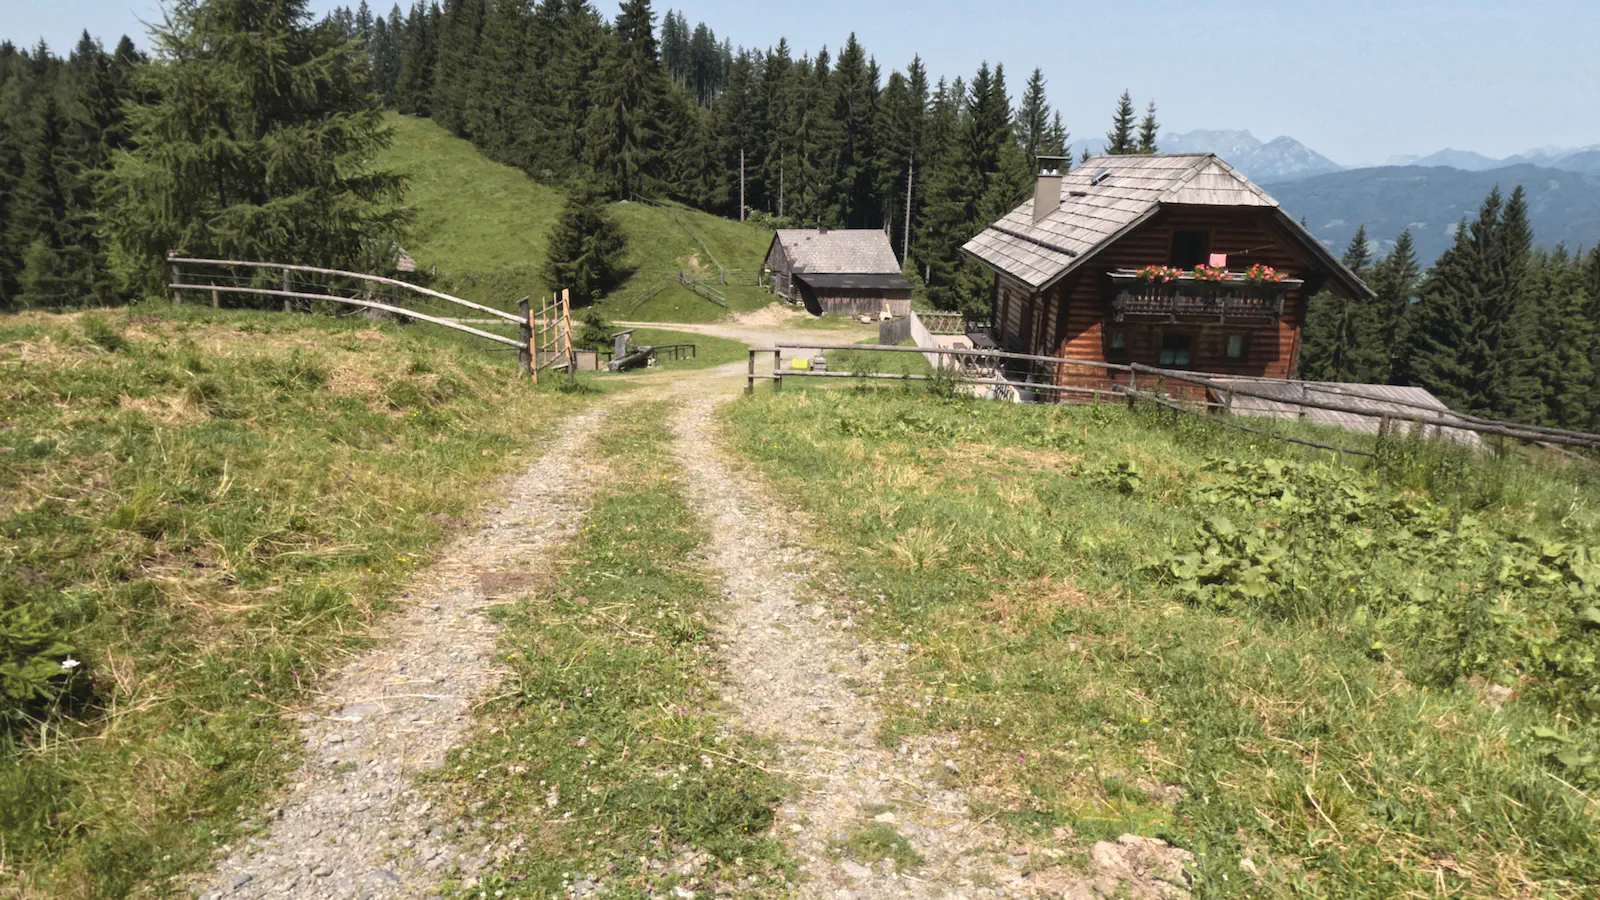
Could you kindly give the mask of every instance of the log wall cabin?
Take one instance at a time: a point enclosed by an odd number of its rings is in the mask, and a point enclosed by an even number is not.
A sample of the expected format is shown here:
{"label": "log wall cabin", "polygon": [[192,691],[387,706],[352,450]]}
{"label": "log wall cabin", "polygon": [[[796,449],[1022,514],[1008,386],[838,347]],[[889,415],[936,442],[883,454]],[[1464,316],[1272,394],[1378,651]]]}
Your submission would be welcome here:
{"label": "log wall cabin", "polygon": [[[1365,285],[1270,197],[1213,154],[1095,157],[1064,173],[1065,160],[1043,157],[1034,197],[975,237],[963,249],[995,272],[992,301],[994,336],[1003,349],[1024,353],[1112,363],[1136,363],[1224,375],[1287,378],[1295,374],[1308,297],[1326,288],[1347,300],[1371,294]],[[1095,368],[1064,365],[1040,374],[1057,384],[1102,390],[1127,379]]]}

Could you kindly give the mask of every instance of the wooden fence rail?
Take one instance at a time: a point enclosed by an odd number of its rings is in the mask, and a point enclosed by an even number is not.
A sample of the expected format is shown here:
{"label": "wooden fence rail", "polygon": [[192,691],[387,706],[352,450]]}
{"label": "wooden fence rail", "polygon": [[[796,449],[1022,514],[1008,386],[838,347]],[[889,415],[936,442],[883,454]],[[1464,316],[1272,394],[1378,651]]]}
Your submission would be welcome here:
{"label": "wooden fence rail", "polygon": [[[380,311],[404,318],[432,324],[519,350],[519,368],[526,374],[534,372],[533,336],[534,326],[549,327],[527,315],[527,297],[519,301],[521,314],[515,314],[396,279],[372,274],[302,265],[254,261],[197,258],[172,255],[167,259],[172,274],[168,284],[174,303],[180,302],[184,291],[209,295],[214,305],[219,305],[222,294],[283,298],[286,312],[293,300],[330,302]],[[476,328],[461,320],[426,314],[391,303],[376,300],[371,290],[328,285],[324,294],[294,289],[290,275],[296,271],[337,279],[348,279],[366,285],[384,285],[513,323],[518,326],[519,336],[514,338]],[[281,273],[282,289],[249,286],[258,279],[247,271],[255,269],[255,275],[268,271]],[[563,332],[570,335],[570,318],[561,322]],[[226,273],[210,272],[206,269],[227,269]]]}
{"label": "wooden fence rail", "polygon": [[[1380,432],[1391,422],[1507,437],[1530,442],[1600,449],[1600,434],[1551,429],[1452,413],[1426,412],[1420,406],[1414,414],[1396,415],[1393,411],[1305,398],[1295,399],[1251,388],[1248,384],[1221,382],[1197,373],[1138,364],[1121,364],[991,350],[943,349],[932,351],[917,347],[855,344],[776,343],[771,351],[751,349],[746,395],[753,394],[757,375],[755,371],[756,353],[772,352],[774,356],[774,371],[770,377],[779,391],[784,377],[886,377],[902,380],[927,380],[930,376],[880,376],[876,373],[792,371],[785,373],[780,365],[783,350],[843,351],[934,354],[942,357],[1033,362],[1098,369],[1110,373],[1127,373],[1129,385],[1113,384],[1109,392],[1128,398],[1130,404],[1139,399],[1149,399],[1181,411],[1189,411],[1160,391],[1140,390],[1136,382],[1139,374],[1156,377],[1158,385],[1166,381],[1191,384],[1225,397],[1247,397],[1290,406],[1356,415],[1380,420]],[[1094,392],[1090,389],[1061,390],[1061,385],[1022,384],[1004,379],[969,377],[953,371],[947,377],[958,383],[978,385],[1005,384],[1026,390],[1060,393]],[[1360,455],[1371,455],[1364,451],[1354,451],[1263,432],[1287,440]],[[1415,408],[1418,404],[1397,404]],[[1231,409],[1231,401],[1223,406]]]}

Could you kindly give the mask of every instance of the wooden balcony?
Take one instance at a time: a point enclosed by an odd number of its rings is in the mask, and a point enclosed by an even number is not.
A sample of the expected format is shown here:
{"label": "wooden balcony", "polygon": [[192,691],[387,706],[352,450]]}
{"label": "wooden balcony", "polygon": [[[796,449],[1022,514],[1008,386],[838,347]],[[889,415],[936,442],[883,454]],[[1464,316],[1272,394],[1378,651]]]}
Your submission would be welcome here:
{"label": "wooden balcony", "polygon": [[1141,281],[1133,271],[1117,271],[1110,274],[1114,290],[1111,301],[1111,313],[1114,321],[1123,322],[1129,319],[1170,322],[1203,320],[1268,322],[1281,318],[1285,298],[1288,292],[1303,285],[1302,279],[1286,279],[1272,283],[1255,283],[1236,277],[1219,281],[1183,276],[1164,282]]}

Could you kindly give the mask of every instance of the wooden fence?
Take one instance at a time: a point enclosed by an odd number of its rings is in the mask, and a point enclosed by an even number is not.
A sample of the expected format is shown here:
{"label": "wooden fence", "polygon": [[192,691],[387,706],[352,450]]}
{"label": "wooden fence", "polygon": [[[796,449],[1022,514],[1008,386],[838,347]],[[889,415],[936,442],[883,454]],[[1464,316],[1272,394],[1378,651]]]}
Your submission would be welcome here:
{"label": "wooden fence", "polygon": [[[333,303],[373,310],[450,329],[518,350],[520,370],[537,378],[535,362],[559,352],[565,360],[557,365],[574,372],[570,311],[563,291],[536,316],[529,310],[528,297],[519,301],[519,313],[511,313],[386,276],[311,266],[269,262],[197,258],[172,255],[167,258],[172,302],[181,303],[186,295],[199,295],[218,308],[224,295],[280,299],[285,312],[316,303]],[[405,297],[450,305],[477,314],[477,319],[431,315],[400,305]],[[480,329],[471,324],[490,324],[499,319],[518,326],[519,336],[514,338]]]}
{"label": "wooden fence", "polygon": [[[1449,411],[1401,400],[1385,399],[1384,405],[1402,408],[1401,412],[1307,397],[1289,399],[1246,383],[1220,381],[1200,373],[1136,364],[1120,364],[989,350],[941,349],[935,355],[919,347],[853,344],[777,343],[772,350],[750,349],[746,394],[753,394],[756,381],[770,379],[779,392],[785,377],[851,378],[908,381],[947,380],[956,384],[1017,389],[1100,402],[1111,399],[1125,401],[1131,407],[1142,399],[1182,413],[1231,413],[1235,397],[1245,397],[1303,408],[1378,419],[1377,434],[1384,435],[1409,425],[1419,433],[1428,428],[1512,438],[1532,443],[1600,449],[1600,434],[1508,422]],[[780,364],[783,350],[919,353],[941,357],[934,375],[796,370],[785,371]],[[1049,384],[1021,384],[1002,375],[1004,361],[1097,369],[1110,375],[1127,375],[1127,384],[1114,382],[1106,389]],[[1327,450],[1372,457],[1372,451],[1337,446],[1281,434],[1221,419],[1215,420],[1226,427]],[[1199,387],[1205,400],[1184,400],[1167,392],[1167,382]],[[755,367],[758,353],[773,353],[774,365],[772,375],[758,374]]]}

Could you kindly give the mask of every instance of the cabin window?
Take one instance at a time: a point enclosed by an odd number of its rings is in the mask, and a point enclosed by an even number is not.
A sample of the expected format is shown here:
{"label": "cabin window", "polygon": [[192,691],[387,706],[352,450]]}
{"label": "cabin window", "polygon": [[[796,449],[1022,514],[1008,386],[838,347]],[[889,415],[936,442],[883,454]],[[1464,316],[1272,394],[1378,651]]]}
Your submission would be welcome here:
{"label": "cabin window", "polygon": [[1206,231],[1192,230],[1174,231],[1172,244],[1171,265],[1179,268],[1190,269],[1208,262],[1210,249],[1209,235]]}
{"label": "cabin window", "polygon": [[1121,331],[1111,331],[1107,336],[1108,358],[1115,360],[1126,358],[1126,334]]}
{"label": "cabin window", "polygon": [[1228,361],[1238,361],[1244,359],[1245,349],[1245,336],[1239,334],[1227,335],[1225,356]]}
{"label": "cabin window", "polygon": [[1159,360],[1161,366],[1185,367],[1190,363],[1190,352],[1191,336],[1186,334],[1167,334],[1163,336]]}

